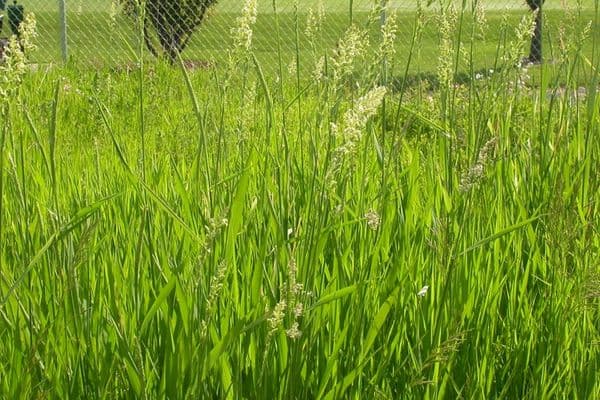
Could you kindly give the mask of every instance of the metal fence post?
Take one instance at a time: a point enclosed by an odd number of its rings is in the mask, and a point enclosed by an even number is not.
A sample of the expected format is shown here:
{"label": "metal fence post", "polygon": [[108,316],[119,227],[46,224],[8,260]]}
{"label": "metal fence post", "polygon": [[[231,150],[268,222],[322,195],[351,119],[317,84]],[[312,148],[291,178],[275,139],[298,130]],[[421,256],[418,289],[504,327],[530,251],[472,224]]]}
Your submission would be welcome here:
{"label": "metal fence post", "polygon": [[67,62],[68,58],[68,45],[67,26],[66,5],[65,0],[58,0],[59,14],[60,38],[61,51],[63,62]]}

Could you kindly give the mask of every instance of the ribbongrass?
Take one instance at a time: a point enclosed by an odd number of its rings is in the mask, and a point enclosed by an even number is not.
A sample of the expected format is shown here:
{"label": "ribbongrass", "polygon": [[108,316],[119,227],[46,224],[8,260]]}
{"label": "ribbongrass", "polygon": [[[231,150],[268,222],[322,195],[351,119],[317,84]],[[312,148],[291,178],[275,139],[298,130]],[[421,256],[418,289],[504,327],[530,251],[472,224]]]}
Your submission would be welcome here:
{"label": "ribbongrass", "polygon": [[[506,44],[485,43],[498,48],[491,73],[460,79],[461,48],[473,29],[457,25],[448,44],[453,77],[448,86],[400,70],[399,86],[388,85],[385,105],[366,121],[353,148],[343,130],[353,123],[350,112],[379,81],[382,62],[367,50],[362,64],[334,85],[331,60],[322,81],[310,80],[279,67],[274,77],[257,54],[238,54],[237,65],[189,72],[182,59],[178,66],[147,62],[137,71],[87,71],[76,66],[30,73],[4,109],[0,185],[0,393],[7,398],[527,398],[597,398],[600,394],[596,372],[599,368],[598,223],[600,105],[596,94],[597,70],[585,48],[595,35],[570,48],[558,63],[525,71],[504,57],[515,38],[513,25],[505,27]],[[477,42],[469,39],[468,53],[477,54]],[[574,89],[588,81],[585,95]],[[472,59],[467,71],[478,71]]]}

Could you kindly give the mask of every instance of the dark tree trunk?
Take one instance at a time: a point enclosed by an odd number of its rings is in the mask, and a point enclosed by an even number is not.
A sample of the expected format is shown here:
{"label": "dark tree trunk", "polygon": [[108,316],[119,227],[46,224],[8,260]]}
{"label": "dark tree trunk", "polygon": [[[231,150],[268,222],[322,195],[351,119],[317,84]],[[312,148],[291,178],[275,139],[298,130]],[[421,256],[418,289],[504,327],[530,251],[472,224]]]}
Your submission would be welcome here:
{"label": "dark tree trunk", "polygon": [[544,0],[527,0],[527,3],[530,8],[532,12],[536,12],[534,31],[531,41],[530,52],[527,62],[538,64],[542,62],[542,21],[543,23],[542,14],[542,5],[544,2]]}

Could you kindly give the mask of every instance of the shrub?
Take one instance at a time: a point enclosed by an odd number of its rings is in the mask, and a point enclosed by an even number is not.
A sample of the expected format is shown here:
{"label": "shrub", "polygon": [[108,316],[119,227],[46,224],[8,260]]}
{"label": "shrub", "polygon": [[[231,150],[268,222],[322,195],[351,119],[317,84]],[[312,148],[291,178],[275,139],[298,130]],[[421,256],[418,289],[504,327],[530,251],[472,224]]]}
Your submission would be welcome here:
{"label": "shrub", "polygon": [[127,15],[137,18],[142,18],[144,39],[147,47],[152,54],[157,57],[164,56],[172,63],[176,60],[178,54],[184,50],[192,36],[204,20],[210,7],[215,4],[218,0],[119,0]]}

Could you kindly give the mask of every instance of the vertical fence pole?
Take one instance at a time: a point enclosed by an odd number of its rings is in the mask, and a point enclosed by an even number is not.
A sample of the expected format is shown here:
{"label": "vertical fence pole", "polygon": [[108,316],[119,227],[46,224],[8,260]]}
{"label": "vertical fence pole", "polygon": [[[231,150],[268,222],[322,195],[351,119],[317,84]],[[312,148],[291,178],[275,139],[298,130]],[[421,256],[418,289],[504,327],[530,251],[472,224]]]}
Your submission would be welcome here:
{"label": "vertical fence pole", "polygon": [[66,4],[65,0],[58,0],[59,12],[60,39],[61,51],[63,62],[67,62],[68,58],[68,44],[67,27]]}

